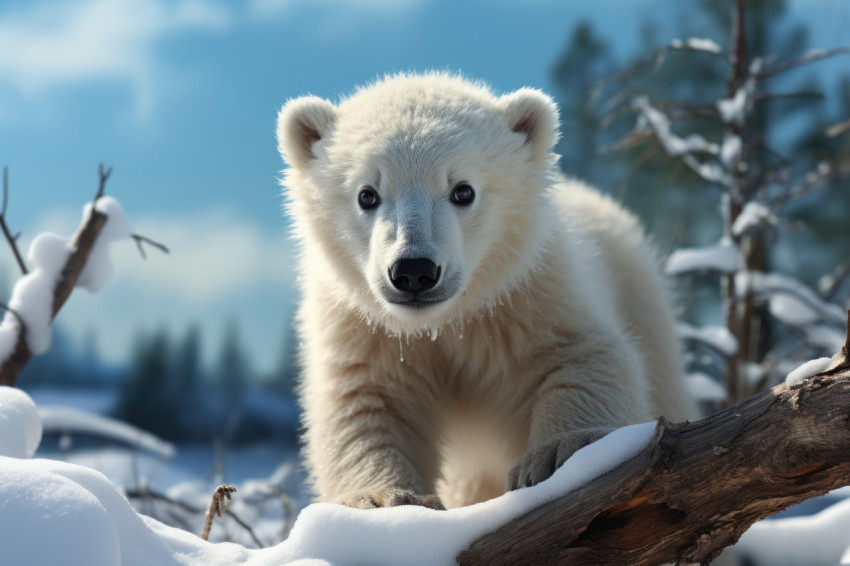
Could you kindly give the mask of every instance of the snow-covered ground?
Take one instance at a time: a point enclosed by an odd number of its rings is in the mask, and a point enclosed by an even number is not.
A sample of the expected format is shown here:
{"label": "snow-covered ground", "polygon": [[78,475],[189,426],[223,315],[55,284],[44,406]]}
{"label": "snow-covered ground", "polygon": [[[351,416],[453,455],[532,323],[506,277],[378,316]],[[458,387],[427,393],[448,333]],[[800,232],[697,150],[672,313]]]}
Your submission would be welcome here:
{"label": "snow-covered ground", "polygon": [[[415,506],[363,511],[330,504],[314,504],[303,508],[292,526],[291,519],[304,502],[298,495],[301,478],[291,464],[278,465],[287,455],[262,448],[232,452],[222,460],[205,447],[178,451],[174,459],[144,449],[52,450],[36,453],[42,433],[42,421],[35,403],[21,390],[0,386],[0,553],[3,564],[90,566],[250,565],[453,564],[455,555],[482,534],[612,468],[644,447],[651,437],[654,423],[626,427],[577,452],[552,478],[534,487],[512,492],[488,502],[456,510],[437,511]],[[737,553],[752,565],[836,565],[850,542],[850,493],[843,489],[831,496],[837,503],[816,514],[765,521],[754,526],[741,540]],[[227,516],[215,522],[210,540],[232,539],[239,542],[205,542],[195,534],[201,529],[204,510],[212,488],[223,476],[238,489],[229,508],[254,530],[252,535]],[[183,512],[181,520],[190,521],[185,531],[139,513],[137,507],[166,520],[174,519],[175,504],[150,497],[129,501],[124,488],[144,488],[197,509]],[[36,457],[32,455],[60,457],[66,461]],[[843,564],[850,564],[850,554],[845,554]],[[126,471],[130,461],[135,472]]]}

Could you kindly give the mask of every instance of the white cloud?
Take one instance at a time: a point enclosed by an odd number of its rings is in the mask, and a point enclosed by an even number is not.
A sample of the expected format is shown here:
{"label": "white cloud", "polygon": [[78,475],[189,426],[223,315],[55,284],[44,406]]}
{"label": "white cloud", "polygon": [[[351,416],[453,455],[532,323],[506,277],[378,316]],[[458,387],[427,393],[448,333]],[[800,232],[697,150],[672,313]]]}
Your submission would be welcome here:
{"label": "white cloud", "polygon": [[[423,0],[312,0],[311,5],[330,10],[338,17],[342,10],[349,22],[351,16],[359,13],[371,16],[380,15],[397,16],[422,4]],[[298,6],[298,0],[250,0],[248,7],[248,15],[255,19],[265,19],[269,17],[280,17],[290,15]]]}
{"label": "white cloud", "polygon": [[117,80],[129,83],[134,90],[136,114],[143,116],[152,109],[158,64],[154,52],[155,43],[164,36],[187,30],[219,30],[227,27],[229,16],[221,7],[202,0],[181,0],[174,2],[163,0],[81,0],[72,2],[43,1],[0,12],[0,83],[25,97],[39,96],[56,87],[96,80]]}
{"label": "white cloud", "polygon": [[257,288],[269,285],[284,289],[293,283],[293,248],[282,219],[280,230],[273,234],[264,234],[246,219],[222,211],[211,211],[192,218],[146,218],[133,223],[135,231],[167,244],[171,251],[165,256],[155,249],[147,248],[148,261],[142,260],[129,242],[124,245],[128,249],[114,251],[116,283],[138,288],[139,292],[173,294],[192,304],[209,304],[233,293],[248,293]]}
{"label": "white cloud", "polygon": [[[115,265],[114,274],[108,285],[124,287],[144,297],[160,299],[167,296],[194,306],[208,305],[236,293],[248,293],[263,287],[289,288],[293,285],[295,244],[290,238],[283,217],[279,230],[269,233],[262,231],[247,218],[225,210],[212,209],[202,211],[193,216],[162,216],[134,218],[129,210],[134,231],[166,245],[171,253],[165,254],[149,246],[145,246],[147,259],[142,259],[133,242],[129,240],[112,245],[112,257]],[[65,212],[48,212],[26,233],[31,236],[49,230],[69,237],[76,229],[81,217]],[[30,240],[22,241],[24,252]]]}

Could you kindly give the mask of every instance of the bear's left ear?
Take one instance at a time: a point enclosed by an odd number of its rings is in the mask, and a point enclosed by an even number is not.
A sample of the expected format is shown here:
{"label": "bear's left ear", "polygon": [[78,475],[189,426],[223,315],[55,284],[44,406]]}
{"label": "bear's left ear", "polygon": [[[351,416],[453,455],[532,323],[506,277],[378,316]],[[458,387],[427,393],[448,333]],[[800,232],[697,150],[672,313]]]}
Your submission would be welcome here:
{"label": "bear's left ear", "polygon": [[522,88],[510,94],[500,97],[499,102],[505,113],[510,129],[515,132],[525,135],[526,143],[530,145],[533,159],[545,159],[549,152],[558,140],[558,129],[559,123],[557,106],[552,99],[541,91],[530,88]]}
{"label": "bear's left ear", "polygon": [[327,136],[330,132],[336,119],[336,109],[332,103],[324,99],[312,95],[291,100],[283,107],[278,116],[277,127],[278,148],[284,160],[297,169],[304,169],[315,156],[313,149],[314,144]]}

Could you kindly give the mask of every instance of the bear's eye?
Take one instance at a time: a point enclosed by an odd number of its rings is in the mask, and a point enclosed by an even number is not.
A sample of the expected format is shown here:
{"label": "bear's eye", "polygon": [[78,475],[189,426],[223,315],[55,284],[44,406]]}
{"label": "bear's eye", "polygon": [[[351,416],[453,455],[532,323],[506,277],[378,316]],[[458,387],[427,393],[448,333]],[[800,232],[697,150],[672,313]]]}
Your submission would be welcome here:
{"label": "bear's eye", "polygon": [[370,209],[376,207],[380,203],[380,199],[376,191],[372,187],[366,186],[361,189],[358,195],[358,204],[363,209]]}
{"label": "bear's eye", "polygon": [[465,182],[461,182],[452,189],[450,200],[454,203],[460,205],[468,205],[472,203],[475,197],[475,193],[471,185]]}

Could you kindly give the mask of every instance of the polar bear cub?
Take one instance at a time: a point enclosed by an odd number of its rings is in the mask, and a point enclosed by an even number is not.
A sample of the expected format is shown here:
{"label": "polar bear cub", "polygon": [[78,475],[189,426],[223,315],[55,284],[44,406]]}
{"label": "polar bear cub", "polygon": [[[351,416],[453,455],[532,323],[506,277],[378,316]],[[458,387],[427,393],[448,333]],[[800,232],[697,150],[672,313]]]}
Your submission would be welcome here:
{"label": "polar bear cub", "polygon": [[320,499],[362,508],[414,504],[438,508],[472,504],[545,479],[574,451],[615,428],[664,416],[676,420],[696,413],[680,379],[681,364],[671,311],[655,256],[635,218],[606,197],[558,173],[552,148],[557,139],[557,107],[545,93],[526,88],[498,97],[485,86],[450,74],[393,75],[360,90],[337,105],[312,95],[289,101],[279,114],[277,130],[280,151],[288,166],[284,179],[291,215],[301,246],[299,271],[302,300],[298,313],[303,373],[300,396],[304,411],[306,462]]}

